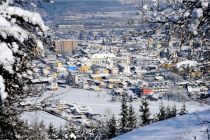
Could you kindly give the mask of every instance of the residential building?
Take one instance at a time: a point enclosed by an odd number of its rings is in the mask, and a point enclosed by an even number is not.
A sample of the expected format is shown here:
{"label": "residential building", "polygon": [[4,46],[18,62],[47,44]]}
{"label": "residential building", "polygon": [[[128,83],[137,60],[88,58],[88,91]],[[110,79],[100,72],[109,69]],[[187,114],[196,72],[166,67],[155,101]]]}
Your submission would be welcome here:
{"label": "residential building", "polygon": [[131,64],[130,63],[130,58],[127,56],[123,56],[121,57],[116,57],[116,62],[119,63],[127,65]]}
{"label": "residential building", "polygon": [[78,41],[76,40],[56,40],[54,41],[55,47],[55,49],[58,54],[61,54],[66,56],[71,55],[72,55],[74,50],[78,47]]}
{"label": "residential building", "polygon": [[94,54],[89,58],[91,59],[91,63],[96,65],[100,65],[103,64],[101,65],[106,64],[113,65],[114,61],[114,59],[117,57],[113,54]]}

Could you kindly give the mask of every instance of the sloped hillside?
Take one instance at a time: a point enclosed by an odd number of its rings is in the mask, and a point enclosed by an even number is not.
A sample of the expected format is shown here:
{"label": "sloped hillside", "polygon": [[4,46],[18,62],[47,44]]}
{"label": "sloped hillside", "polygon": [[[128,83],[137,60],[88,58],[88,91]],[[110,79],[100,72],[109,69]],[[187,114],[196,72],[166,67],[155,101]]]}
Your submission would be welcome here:
{"label": "sloped hillside", "polygon": [[193,113],[187,115],[181,116],[163,121],[157,122],[152,124],[132,131],[120,136],[113,139],[114,140],[207,140],[208,136],[207,129],[209,129],[210,123],[209,123],[205,121],[210,121],[210,110],[207,110],[199,112]]}

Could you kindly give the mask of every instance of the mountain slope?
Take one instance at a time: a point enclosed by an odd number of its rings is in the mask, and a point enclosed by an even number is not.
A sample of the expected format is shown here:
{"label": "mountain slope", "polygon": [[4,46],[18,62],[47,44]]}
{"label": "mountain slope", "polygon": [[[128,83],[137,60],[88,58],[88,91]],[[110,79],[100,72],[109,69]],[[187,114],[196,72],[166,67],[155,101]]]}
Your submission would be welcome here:
{"label": "mountain slope", "polygon": [[113,139],[114,140],[196,140],[206,140],[208,139],[208,135],[209,134],[205,133],[207,129],[210,125],[210,123],[203,123],[203,121],[210,121],[210,110],[205,110],[207,111],[203,111],[190,114],[181,116],[174,118],[158,122],[152,124],[132,131],[120,136]]}

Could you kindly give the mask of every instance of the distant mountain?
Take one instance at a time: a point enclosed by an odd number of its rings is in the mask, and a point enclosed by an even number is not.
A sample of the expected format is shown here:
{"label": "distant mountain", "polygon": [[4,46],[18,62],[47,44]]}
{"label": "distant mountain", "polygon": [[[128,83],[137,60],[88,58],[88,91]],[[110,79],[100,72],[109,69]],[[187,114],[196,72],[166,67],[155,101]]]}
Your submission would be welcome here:
{"label": "distant mountain", "polygon": [[53,19],[54,16],[59,15],[65,15],[68,11],[80,13],[91,12],[97,12],[101,11],[101,12],[117,10],[123,10],[123,5],[120,1],[116,0],[54,0],[54,2],[53,4],[48,2],[36,2],[36,4],[39,8],[40,13],[41,12],[45,19]]}
{"label": "distant mountain", "polygon": [[45,21],[47,25],[51,26],[61,22],[63,16],[67,16],[73,14],[84,14],[101,12],[105,12],[124,11],[130,11],[134,10],[136,6],[133,4],[124,3],[124,1],[128,1],[126,0],[52,0],[55,2],[53,3],[49,2],[49,0],[37,1],[39,0],[32,0],[32,4],[26,3],[22,5],[25,9],[33,10],[40,13]]}

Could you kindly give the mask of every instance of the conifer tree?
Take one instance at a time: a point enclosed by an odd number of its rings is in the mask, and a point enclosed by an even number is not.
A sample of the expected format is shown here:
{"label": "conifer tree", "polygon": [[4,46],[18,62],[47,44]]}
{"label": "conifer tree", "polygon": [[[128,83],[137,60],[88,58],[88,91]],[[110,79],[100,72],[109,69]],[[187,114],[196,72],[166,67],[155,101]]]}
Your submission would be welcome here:
{"label": "conifer tree", "polygon": [[117,126],[115,117],[114,114],[108,122],[107,121],[108,130],[108,134],[107,134],[109,139],[115,137],[117,133]]}
{"label": "conifer tree", "polygon": [[182,108],[180,110],[179,115],[182,115],[187,114],[185,102],[184,101]]}
{"label": "conifer tree", "polygon": [[106,43],[104,39],[102,41],[102,45],[106,45]]}
{"label": "conifer tree", "polygon": [[[24,3],[27,7],[29,0],[0,0],[0,60],[0,125],[0,139],[32,139],[33,135],[33,131],[31,132],[30,126],[23,121],[20,116],[23,113],[27,110],[26,106],[21,103],[25,101],[29,98],[40,97],[41,93],[39,89],[34,86],[31,81],[31,77],[32,77],[38,73],[33,71],[32,61],[42,57],[44,48],[49,45],[47,45],[48,40],[47,35],[48,30],[39,14],[35,12],[31,12],[22,7],[20,3]],[[37,109],[39,105],[35,104],[32,105],[29,107],[31,111]]]}
{"label": "conifer tree", "polygon": [[159,113],[157,115],[157,120],[159,121],[163,120],[167,118],[166,114],[166,110],[165,107],[164,107],[162,102],[161,101],[159,108]]}
{"label": "conifer tree", "polygon": [[57,139],[65,139],[64,132],[61,126],[60,127],[57,133]]}
{"label": "conifer tree", "polygon": [[166,108],[166,109],[165,113],[166,111],[165,115],[166,113],[165,119],[170,119],[168,118],[176,117],[177,111],[175,104],[172,108],[168,105]]}
{"label": "conifer tree", "polygon": [[172,108],[171,113],[171,117],[176,117],[177,113],[177,109],[175,104]]}
{"label": "conifer tree", "polygon": [[129,112],[128,117],[128,127],[130,130],[134,130],[132,129],[136,128],[137,119],[135,113],[133,106],[130,104],[128,112]]}
{"label": "conifer tree", "polygon": [[86,128],[82,127],[80,127],[78,137],[79,135],[79,139],[87,139],[87,132]]}
{"label": "conifer tree", "polygon": [[49,139],[56,139],[57,138],[56,134],[56,130],[50,122],[49,126],[48,131],[47,129]]}
{"label": "conifer tree", "polygon": [[73,125],[71,124],[67,124],[65,125],[64,134],[63,132],[65,139],[69,140],[70,138],[71,140],[71,135],[74,134],[75,134],[75,129]]}
{"label": "conifer tree", "polygon": [[32,139],[46,139],[47,138],[47,134],[45,130],[46,130],[45,127],[45,125],[43,121],[39,122],[36,122],[33,126],[33,132],[32,130],[33,134],[32,133],[33,137]]}
{"label": "conifer tree", "polygon": [[128,130],[127,126],[128,128],[128,108],[126,100],[125,94],[123,94],[122,99],[121,111],[120,116],[121,116],[120,123],[120,127],[122,128],[120,128],[122,133],[124,133]]}
{"label": "conifer tree", "polygon": [[85,39],[84,38],[84,36],[82,32],[80,32],[79,35],[78,39],[81,40]]}
{"label": "conifer tree", "polygon": [[141,126],[144,126],[150,124],[150,120],[151,122],[150,117],[149,104],[147,100],[144,98],[142,98],[140,108],[139,110],[141,114],[140,116],[142,123],[141,121]]}
{"label": "conifer tree", "polygon": [[64,139],[69,139],[69,137],[68,132],[69,134],[68,130],[68,126],[67,123],[64,127],[63,131],[63,135]]}
{"label": "conifer tree", "polygon": [[172,110],[169,105],[166,107],[166,115],[165,119],[171,118],[172,112],[171,113]]}

